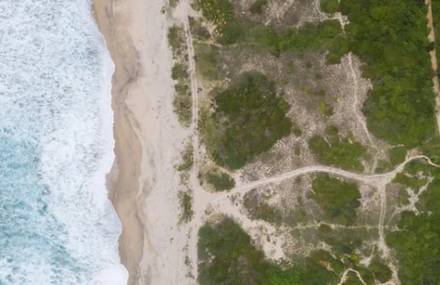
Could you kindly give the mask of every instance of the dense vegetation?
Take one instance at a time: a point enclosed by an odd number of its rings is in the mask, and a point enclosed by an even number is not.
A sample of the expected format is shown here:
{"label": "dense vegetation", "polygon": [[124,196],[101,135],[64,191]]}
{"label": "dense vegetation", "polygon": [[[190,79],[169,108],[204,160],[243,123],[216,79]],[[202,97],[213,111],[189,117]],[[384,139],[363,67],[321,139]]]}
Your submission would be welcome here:
{"label": "dense vegetation", "polygon": [[356,220],[356,210],[360,205],[360,193],[356,184],[347,182],[325,175],[317,175],[312,184],[313,192],[310,197],[322,208],[326,216],[326,219],[332,222],[348,225],[353,224]]}
{"label": "dense vegetation", "polygon": [[326,132],[326,136],[322,137],[318,135],[313,136],[309,141],[309,146],[313,154],[317,156],[318,161],[325,164],[337,166],[346,169],[362,171],[363,167],[361,159],[365,158],[366,150],[361,144],[349,138],[344,138],[340,136],[337,129],[333,127],[329,127]]}
{"label": "dense vegetation", "polygon": [[[345,0],[323,0],[320,7],[326,12],[333,13],[339,10],[348,17],[349,23],[346,27],[346,34],[342,33],[339,21],[329,20],[316,24],[307,24],[300,28],[288,28],[280,31],[273,27],[250,22],[234,14],[234,8],[229,0],[208,0],[199,2],[206,20],[213,22],[221,32],[216,38],[223,44],[239,43],[250,44],[270,50],[274,54],[289,51],[299,53],[306,51],[328,51],[328,61],[332,63],[338,62],[341,56],[352,50],[365,63],[362,74],[373,82],[373,89],[364,107],[369,129],[377,136],[393,144],[403,144],[408,148],[420,145],[430,138],[435,131],[434,108],[434,95],[432,89],[432,71],[428,52],[432,47],[427,39],[426,6],[423,1],[418,0],[400,1],[396,0],[388,1],[373,0],[369,1]],[[434,0],[434,8],[436,16],[439,4]]]}
{"label": "dense vegetation", "polygon": [[388,266],[378,257],[377,256],[372,259],[372,260],[369,266],[369,269],[372,273],[376,279],[383,283],[387,282],[392,276],[392,272]]}
{"label": "dense vegetation", "polygon": [[[212,285],[216,284],[235,285],[329,285],[338,283],[345,269],[350,268],[357,270],[366,284],[372,285],[375,279],[381,281],[389,278],[390,274],[389,269],[378,258],[374,258],[369,268],[361,266],[352,255],[345,254],[343,259],[342,252],[331,253],[324,250],[313,250],[308,257],[298,257],[289,265],[285,264],[277,265],[266,260],[263,252],[255,248],[248,234],[230,218],[226,218],[216,224],[205,224],[199,231],[198,253],[199,257],[199,284],[204,285]],[[359,239],[351,237],[348,233],[339,238],[337,231],[331,234],[336,241]],[[357,278],[351,278],[349,282],[343,284],[359,284]]]}
{"label": "dense vegetation", "polygon": [[[295,52],[301,54],[307,51],[329,51],[328,57],[328,61],[332,63],[337,63],[344,54],[349,50],[344,40],[341,28],[338,21],[334,20],[329,20],[316,24],[307,24],[299,29],[295,28],[289,28],[282,31],[275,30],[275,27],[252,22],[238,17],[234,13],[234,9],[230,1],[226,0],[205,0],[203,1],[198,1],[204,16],[207,20],[215,24],[217,28],[215,37],[219,43],[227,45],[238,43],[251,45],[268,50],[277,55],[283,52]],[[267,1],[261,0],[257,0],[250,8],[253,13],[261,13]]]}
{"label": "dense vegetation", "polygon": [[269,149],[280,139],[290,133],[292,124],[286,115],[289,107],[282,97],[276,94],[274,83],[261,73],[253,72],[248,72],[243,74],[225,90],[219,91],[214,100],[214,112],[201,122],[208,150],[214,160],[220,165],[233,169],[237,169],[243,166],[257,155]]}
{"label": "dense vegetation", "polygon": [[336,13],[339,9],[339,0],[320,0],[320,7],[323,12],[331,14]]}
{"label": "dense vegetation", "polygon": [[434,107],[434,96],[432,86],[432,73],[430,59],[428,53],[430,47],[427,37],[426,6],[423,1],[417,0],[400,1],[396,0],[387,1],[373,0],[369,1],[347,0],[342,0],[340,6],[342,13],[348,16],[349,24],[346,28],[350,50],[360,57],[364,65],[362,74],[372,80],[373,89],[364,106],[364,112],[367,118],[368,127],[376,136],[394,144],[403,144],[408,147],[420,145],[435,133]]}
{"label": "dense vegetation", "polygon": [[404,212],[398,224],[398,230],[394,231],[387,236],[387,242],[395,251],[399,261],[399,277],[403,285],[416,284],[440,284],[440,274],[437,272],[440,267],[440,187],[440,172],[436,169],[432,174],[436,177],[426,192],[423,193],[422,199],[418,206],[422,212],[418,214],[411,212]]}
{"label": "dense vegetation", "polygon": [[[284,270],[277,266],[265,260],[263,252],[255,248],[252,243],[248,234],[243,231],[235,222],[228,218],[215,225],[207,224],[202,227],[199,232],[199,238],[198,251],[200,263],[199,266],[199,281],[201,285],[214,284],[237,285],[286,285],[299,284],[303,285],[336,284],[340,274],[343,270],[343,265],[332,257],[328,252],[322,251],[316,251],[309,257]],[[326,267],[327,263],[335,272],[328,271]]]}

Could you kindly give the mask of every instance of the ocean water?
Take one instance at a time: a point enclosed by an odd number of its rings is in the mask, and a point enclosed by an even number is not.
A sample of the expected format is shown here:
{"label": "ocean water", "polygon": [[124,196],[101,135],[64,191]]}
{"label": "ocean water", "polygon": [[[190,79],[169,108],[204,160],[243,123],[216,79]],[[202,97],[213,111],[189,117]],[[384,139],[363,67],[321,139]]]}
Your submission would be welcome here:
{"label": "ocean water", "polygon": [[87,0],[0,0],[0,285],[21,284],[126,284],[127,274],[119,260],[117,242],[121,227],[116,215],[108,199],[105,184],[105,174],[109,172],[113,159],[111,95],[111,76],[114,68],[103,40],[91,15],[91,3]]}

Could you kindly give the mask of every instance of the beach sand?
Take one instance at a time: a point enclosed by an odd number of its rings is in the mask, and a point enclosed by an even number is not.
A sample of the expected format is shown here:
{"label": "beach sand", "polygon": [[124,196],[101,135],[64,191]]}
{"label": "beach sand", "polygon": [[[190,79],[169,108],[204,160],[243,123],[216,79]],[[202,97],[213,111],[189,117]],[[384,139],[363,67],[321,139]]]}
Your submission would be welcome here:
{"label": "beach sand", "polygon": [[187,239],[185,231],[178,227],[179,207],[177,195],[179,184],[179,177],[175,166],[178,162],[183,146],[184,137],[189,134],[178,123],[172,107],[173,93],[173,83],[170,76],[171,64],[171,56],[167,41],[167,18],[161,11],[165,4],[165,0],[94,0],[95,14],[99,27],[105,38],[115,66],[115,72],[113,76],[112,103],[114,115],[115,161],[111,172],[108,176],[109,195],[123,225],[123,229],[120,239],[120,251],[121,261],[129,271],[129,284],[186,284],[195,283],[186,278],[185,253],[184,249]]}

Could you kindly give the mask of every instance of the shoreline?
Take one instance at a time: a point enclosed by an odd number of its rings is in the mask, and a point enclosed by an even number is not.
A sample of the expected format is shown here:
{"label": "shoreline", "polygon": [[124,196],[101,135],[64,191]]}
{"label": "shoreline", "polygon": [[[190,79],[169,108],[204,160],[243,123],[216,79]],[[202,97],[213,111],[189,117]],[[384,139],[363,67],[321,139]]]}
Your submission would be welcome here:
{"label": "shoreline", "polygon": [[177,194],[179,187],[179,175],[174,167],[180,158],[184,139],[189,133],[178,124],[172,105],[174,93],[171,71],[172,58],[167,39],[168,23],[165,14],[160,12],[166,4],[165,0],[144,1],[132,0],[122,2],[103,0],[93,0],[93,10],[97,24],[104,38],[115,67],[112,82],[112,107],[114,115],[113,131],[115,143],[114,147],[115,159],[111,170],[107,177],[109,196],[122,224],[122,232],[119,239],[119,251],[121,262],[129,272],[128,284],[182,284],[187,277],[185,258],[186,232],[178,226],[179,206]]}

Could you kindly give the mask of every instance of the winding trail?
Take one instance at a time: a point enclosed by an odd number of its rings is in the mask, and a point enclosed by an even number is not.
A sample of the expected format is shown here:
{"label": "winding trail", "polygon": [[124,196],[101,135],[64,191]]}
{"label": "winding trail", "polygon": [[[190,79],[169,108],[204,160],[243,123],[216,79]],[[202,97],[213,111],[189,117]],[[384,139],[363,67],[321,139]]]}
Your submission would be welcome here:
{"label": "winding trail", "polygon": [[279,175],[258,180],[237,186],[228,193],[228,195],[233,195],[238,193],[242,195],[257,187],[269,184],[278,184],[284,181],[284,180],[311,173],[327,173],[358,181],[374,187],[380,187],[389,184],[395,177],[398,173],[402,172],[406,164],[414,160],[422,159],[427,161],[428,164],[435,167],[440,167],[440,165],[435,164],[426,155],[417,155],[406,159],[405,161],[400,164],[392,171],[380,174],[363,174],[352,172],[337,168],[323,165],[308,166],[296,169]]}
{"label": "winding trail", "polygon": [[340,280],[338,283],[338,285],[343,285],[348,279],[348,274],[351,272],[355,274],[360,282],[364,285],[366,285],[368,284],[364,281],[362,277],[358,271],[351,268],[349,268],[344,271]]}

